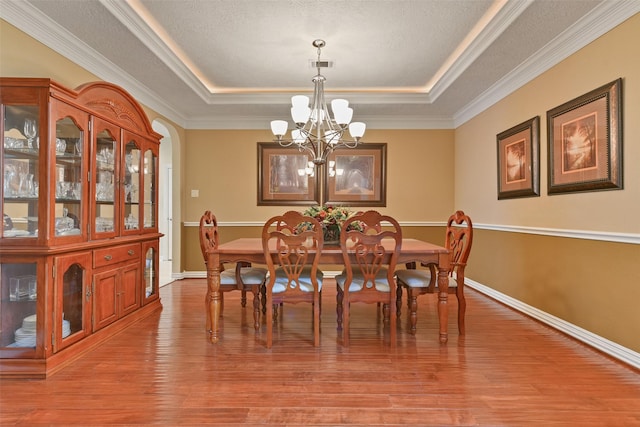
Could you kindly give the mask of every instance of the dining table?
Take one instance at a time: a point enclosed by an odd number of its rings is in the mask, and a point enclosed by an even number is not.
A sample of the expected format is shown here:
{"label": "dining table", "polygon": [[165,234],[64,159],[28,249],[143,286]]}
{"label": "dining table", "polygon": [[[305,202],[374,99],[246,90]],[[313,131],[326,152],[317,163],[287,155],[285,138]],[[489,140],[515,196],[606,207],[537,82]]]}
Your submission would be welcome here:
{"label": "dining table", "polygon": [[[221,266],[226,263],[248,262],[254,264],[266,264],[261,238],[240,238],[219,245],[214,249],[207,252],[207,280],[206,309],[208,336],[209,341],[214,344],[219,342],[221,336],[219,319],[221,307],[220,278]],[[448,274],[450,263],[449,251],[444,247],[431,243],[411,238],[403,238],[400,252],[397,261],[398,265],[413,263],[436,264],[438,271],[438,290],[439,342],[446,343],[448,339]],[[338,265],[343,264],[343,255],[340,245],[324,245],[320,253],[320,264],[329,264]],[[277,252],[275,246],[270,251],[275,257]],[[388,250],[396,249],[394,245],[390,243]]]}

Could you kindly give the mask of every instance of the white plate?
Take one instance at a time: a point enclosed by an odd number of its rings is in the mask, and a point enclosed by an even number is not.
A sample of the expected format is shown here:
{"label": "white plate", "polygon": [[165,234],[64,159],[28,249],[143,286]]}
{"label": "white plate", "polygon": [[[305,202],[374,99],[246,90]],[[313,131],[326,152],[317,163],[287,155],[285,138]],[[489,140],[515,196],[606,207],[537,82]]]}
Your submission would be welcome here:
{"label": "white plate", "polygon": [[26,230],[16,230],[13,229],[9,230],[4,230],[4,237],[15,237],[28,236],[31,234]]}
{"label": "white plate", "polygon": [[59,233],[60,236],[66,236],[77,235],[81,234],[81,230],[77,228],[72,228],[74,229],[67,230]]}

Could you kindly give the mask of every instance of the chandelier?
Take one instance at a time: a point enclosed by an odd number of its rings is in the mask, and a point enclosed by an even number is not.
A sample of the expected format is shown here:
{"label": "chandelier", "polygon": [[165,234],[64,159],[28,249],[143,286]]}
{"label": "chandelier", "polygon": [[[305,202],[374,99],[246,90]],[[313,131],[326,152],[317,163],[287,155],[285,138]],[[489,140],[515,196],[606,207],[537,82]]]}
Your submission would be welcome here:
{"label": "chandelier", "polygon": [[[329,63],[320,61],[321,50],[325,45],[325,41],[318,39],[312,42],[313,46],[317,48],[317,60],[315,64],[317,68],[317,75],[313,77],[314,92],[312,101],[309,105],[309,97],[304,95],[296,95],[291,98],[292,102],[291,115],[296,127],[291,133],[291,139],[285,139],[289,123],[284,120],[275,120],[271,122],[271,128],[277,142],[283,147],[296,146],[299,150],[308,152],[312,157],[310,164],[321,165],[326,163],[328,155],[338,147],[355,148],[364,134],[366,126],[363,122],[351,122],[353,114],[353,109],[349,107],[349,102],[344,99],[335,99],[331,101],[331,109],[333,113],[333,118],[331,117],[325,100],[324,87],[325,77],[320,74],[320,68],[327,67]],[[344,133],[348,128],[351,139],[346,139]]]}

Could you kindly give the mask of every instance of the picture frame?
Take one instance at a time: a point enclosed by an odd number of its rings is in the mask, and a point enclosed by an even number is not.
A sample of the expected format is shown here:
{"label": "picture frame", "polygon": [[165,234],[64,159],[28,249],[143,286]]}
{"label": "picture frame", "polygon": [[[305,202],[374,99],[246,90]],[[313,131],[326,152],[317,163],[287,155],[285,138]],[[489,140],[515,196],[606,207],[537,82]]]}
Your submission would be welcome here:
{"label": "picture frame", "polygon": [[325,188],[324,203],[329,204],[355,206],[386,206],[386,165],[387,143],[363,143],[354,148],[343,148],[334,150],[327,158],[325,177]]}
{"label": "picture frame", "polygon": [[320,201],[319,181],[315,174],[311,176],[306,173],[308,162],[312,160],[310,154],[300,151],[296,148],[283,147],[275,143],[258,142],[258,206],[283,206],[292,205],[297,206],[318,205]]}
{"label": "picture frame", "polygon": [[539,151],[540,117],[537,116],[502,132],[497,135],[497,144],[498,200],[516,198],[540,196],[540,176],[540,156]]}
{"label": "picture frame", "polygon": [[620,78],[557,107],[547,112],[548,142],[548,193],[552,194],[619,189],[623,189],[622,126],[622,79]]}

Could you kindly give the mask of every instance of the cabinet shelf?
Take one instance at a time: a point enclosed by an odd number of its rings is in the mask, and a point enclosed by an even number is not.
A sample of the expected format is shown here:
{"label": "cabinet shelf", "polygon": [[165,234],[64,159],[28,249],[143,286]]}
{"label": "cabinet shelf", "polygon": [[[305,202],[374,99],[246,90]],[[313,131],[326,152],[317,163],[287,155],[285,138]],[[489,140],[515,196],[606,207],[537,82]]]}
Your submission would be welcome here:
{"label": "cabinet shelf", "polygon": [[19,203],[36,202],[39,200],[38,196],[5,196],[5,200],[4,198],[5,203]]}
{"label": "cabinet shelf", "polygon": [[38,149],[28,148],[4,148],[5,158],[20,159],[33,159],[39,157],[39,153]]}

